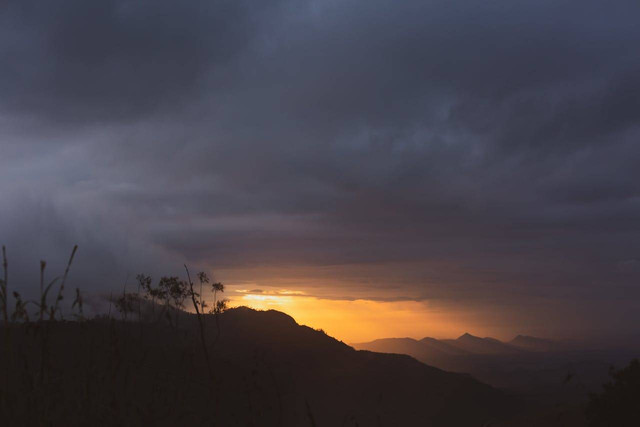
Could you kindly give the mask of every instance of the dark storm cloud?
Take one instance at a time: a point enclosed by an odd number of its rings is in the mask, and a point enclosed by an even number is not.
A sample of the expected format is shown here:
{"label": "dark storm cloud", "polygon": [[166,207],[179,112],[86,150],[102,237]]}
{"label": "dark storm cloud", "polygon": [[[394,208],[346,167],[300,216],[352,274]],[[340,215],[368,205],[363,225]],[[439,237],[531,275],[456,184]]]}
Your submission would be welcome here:
{"label": "dark storm cloud", "polygon": [[147,1],[139,2],[114,0],[101,2],[67,1],[59,3],[41,2],[13,2],[3,8],[3,26],[2,57],[4,65],[2,75],[3,106],[7,111],[39,115],[57,120],[86,121],[135,120],[140,117],[181,106],[187,98],[197,97],[200,83],[205,73],[215,73],[215,67],[227,62],[250,41],[261,24],[257,19],[269,17],[267,2],[250,3],[242,1],[186,2],[178,7],[171,1]]}
{"label": "dark storm cloud", "polygon": [[346,274],[342,296],[360,292],[363,279],[376,297],[393,282],[402,286],[386,298],[434,299],[462,305],[483,305],[510,313],[516,305],[533,320],[538,305],[557,300],[578,305],[577,313],[616,306],[609,328],[633,322],[640,292],[638,269],[622,268],[640,256],[639,116],[640,112],[640,35],[638,2],[516,1],[474,3],[443,1],[329,1],[283,2],[125,2],[8,3],[1,12],[0,128],[3,206],[0,227],[4,241],[20,255],[42,257],[80,241],[88,268],[79,276],[105,289],[128,272],[184,260],[204,266],[231,268],[271,266],[390,265],[387,274]]}

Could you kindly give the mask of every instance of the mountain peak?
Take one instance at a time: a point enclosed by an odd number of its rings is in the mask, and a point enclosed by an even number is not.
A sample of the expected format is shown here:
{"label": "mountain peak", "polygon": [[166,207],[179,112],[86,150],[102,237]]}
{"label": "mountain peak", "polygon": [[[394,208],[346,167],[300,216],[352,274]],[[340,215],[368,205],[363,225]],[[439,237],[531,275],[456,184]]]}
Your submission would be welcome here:
{"label": "mountain peak", "polygon": [[465,332],[465,333],[456,339],[460,340],[462,339],[479,338],[467,332]]}

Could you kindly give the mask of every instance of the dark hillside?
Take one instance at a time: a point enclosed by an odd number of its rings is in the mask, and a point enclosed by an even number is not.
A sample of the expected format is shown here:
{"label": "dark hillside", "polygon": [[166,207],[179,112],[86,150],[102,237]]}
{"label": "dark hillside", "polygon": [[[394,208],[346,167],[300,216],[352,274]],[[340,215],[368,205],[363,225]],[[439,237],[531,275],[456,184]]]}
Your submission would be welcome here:
{"label": "dark hillside", "polygon": [[502,393],[465,375],[449,373],[423,364],[408,356],[357,351],[319,331],[297,324],[291,317],[276,311],[262,312],[240,307],[220,314],[217,322],[213,315],[206,316],[205,327],[214,377],[211,382],[198,339],[195,316],[184,316],[178,328],[159,323],[124,322],[105,319],[80,322],[44,322],[27,325],[13,324],[8,330],[10,345],[0,356],[3,373],[0,406],[3,425],[208,425],[228,426],[239,425],[327,426],[342,425],[416,425],[455,426],[480,425],[508,414],[514,402]]}

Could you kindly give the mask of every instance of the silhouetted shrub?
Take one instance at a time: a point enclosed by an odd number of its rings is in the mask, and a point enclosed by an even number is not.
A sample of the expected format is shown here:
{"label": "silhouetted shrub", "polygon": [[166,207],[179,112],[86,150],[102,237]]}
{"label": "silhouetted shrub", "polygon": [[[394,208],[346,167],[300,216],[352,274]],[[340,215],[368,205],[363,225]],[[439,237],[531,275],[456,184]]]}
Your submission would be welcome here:
{"label": "silhouetted shrub", "polygon": [[586,413],[589,427],[635,427],[640,426],[640,363],[639,359],[634,359],[627,367],[617,371],[612,368],[609,373],[613,381],[605,384],[603,392],[599,394],[591,394]]}

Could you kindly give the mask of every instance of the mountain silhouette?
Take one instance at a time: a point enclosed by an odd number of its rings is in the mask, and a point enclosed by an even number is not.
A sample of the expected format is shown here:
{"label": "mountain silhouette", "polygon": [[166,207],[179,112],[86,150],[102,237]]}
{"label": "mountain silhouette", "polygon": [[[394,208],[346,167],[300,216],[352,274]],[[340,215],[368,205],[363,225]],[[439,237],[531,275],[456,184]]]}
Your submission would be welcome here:
{"label": "mountain silhouette", "polygon": [[[313,412],[317,425],[342,425],[345,419],[352,419],[360,425],[439,425],[446,426],[481,425],[509,412],[506,408],[514,403],[511,397],[466,375],[450,373],[424,364],[407,355],[377,353],[369,351],[359,351],[321,332],[298,324],[288,315],[275,311],[258,311],[246,308],[236,308],[221,315],[220,357],[238,358],[257,351],[274,370],[296,380],[288,394],[301,408],[303,397]],[[411,339],[395,339],[394,343],[405,349],[416,349],[423,344]],[[292,419],[292,425],[303,425],[302,419]]]}
{"label": "mountain silhouette", "polygon": [[468,351],[463,349],[458,346],[442,341],[435,339],[435,338],[426,337],[420,340],[420,342],[434,349],[439,350],[449,355],[464,355],[469,353]]}
{"label": "mountain silhouette", "polygon": [[354,348],[373,351],[409,354],[426,363],[443,360],[449,360],[481,355],[512,355],[521,354],[528,351],[551,351],[562,348],[560,343],[549,340],[519,335],[511,341],[506,343],[494,338],[488,337],[481,338],[467,333],[465,333],[456,339],[438,339],[427,337],[420,340],[409,338],[385,338],[363,343],[353,343]]}
{"label": "mountain silhouette", "polygon": [[482,338],[474,336],[468,333],[466,333],[454,340],[442,340],[442,342],[449,344],[457,348],[473,354],[510,354],[519,353],[520,349],[517,348],[504,343],[494,338],[488,337]]}
{"label": "mountain silhouette", "polygon": [[[356,348],[377,352],[388,353],[391,348],[393,353],[406,354],[410,355],[421,361],[430,360],[438,360],[448,358],[452,353],[448,351],[447,344],[438,342],[434,343],[424,340],[418,341],[411,338],[388,338],[371,341],[370,343],[358,343],[352,345]],[[460,351],[454,347],[450,347],[453,352]]]}
{"label": "mountain silhouette", "polygon": [[[354,348],[379,352],[407,354],[429,365],[453,372],[468,373],[483,382],[499,387],[519,391],[544,388],[540,393],[549,393],[549,389],[558,389],[568,372],[581,371],[581,381],[599,385],[606,377],[607,369],[602,357],[589,351],[582,351],[567,343],[547,339],[521,335],[506,343],[491,337],[479,337],[466,333],[455,339],[436,339],[427,337],[420,340],[408,338],[395,339],[391,338],[381,339],[365,343],[354,343]],[[579,392],[584,396],[584,389]],[[560,391],[565,392],[566,386]]]}
{"label": "mountain silhouette", "polygon": [[[321,331],[297,324],[292,317],[277,311],[258,311],[242,307],[228,310],[218,315],[198,316],[182,312],[173,322],[136,322],[101,318],[80,322],[52,322],[39,325],[47,330],[46,365],[39,364],[43,340],[26,328],[13,328],[12,358],[0,351],[0,366],[5,366],[12,405],[2,416],[3,425],[40,425],[45,418],[48,425],[179,425],[262,426],[454,426],[487,425],[507,416],[518,408],[519,400],[468,375],[448,372],[425,364],[408,355],[379,353],[355,349]],[[35,411],[28,394],[36,384],[38,393],[47,394],[47,406]],[[208,347],[208,358],[204,353],[201,339],[203,335]],[[414,345],[411,339],[405,345]]]}

